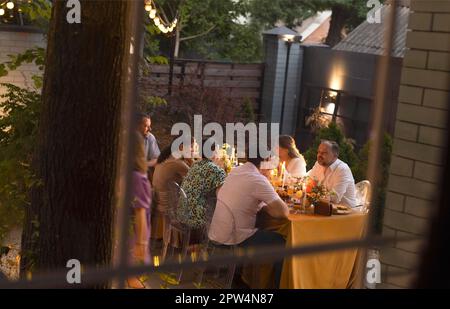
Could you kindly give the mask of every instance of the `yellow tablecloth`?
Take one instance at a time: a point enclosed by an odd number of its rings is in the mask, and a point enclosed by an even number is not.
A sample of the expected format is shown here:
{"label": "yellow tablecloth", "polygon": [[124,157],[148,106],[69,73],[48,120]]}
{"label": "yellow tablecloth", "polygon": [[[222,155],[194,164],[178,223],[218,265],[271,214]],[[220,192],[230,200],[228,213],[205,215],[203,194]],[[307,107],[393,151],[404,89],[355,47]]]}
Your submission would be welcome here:
{"label": "yellow tablecloth", "polygon": [[[331,251],[318,254],[303,256],[295,256],[285,259],[283,267],[280,288],[296,289],[349,288],[354,285],[357,274],[355,268],[358,257],[358,249],[348,249],[350,250]],[[286,246],[290,247],[342,241],[355,239],[363,237],[367,215],[359,213],[354,213],[349,215],[334,215],[329,217],[323,216],[296,214],[291,214],[288,221],[281,222],[277,220],[260,220],[260,226],[268,229],[275,230],[286,237]],[[257,272],[257,282],[253,279],[246,280],[253,287],[264,288],[271,287],[272,274],[271,269],[266,266],[251,270]],[[243,274],[248,278],[256,278],[254,272],[250,277],[248,269]]]}

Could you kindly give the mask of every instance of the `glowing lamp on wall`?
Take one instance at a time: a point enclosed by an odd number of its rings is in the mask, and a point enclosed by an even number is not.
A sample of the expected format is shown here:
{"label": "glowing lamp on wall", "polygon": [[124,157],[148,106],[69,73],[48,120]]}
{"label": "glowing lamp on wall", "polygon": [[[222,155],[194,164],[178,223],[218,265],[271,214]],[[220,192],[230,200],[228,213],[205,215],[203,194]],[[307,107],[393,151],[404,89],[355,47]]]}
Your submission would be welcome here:
{"label": "glowing lamp on wall", "polygon": [[336,104],[337,92],[335,91],[329,90],[331,91],[326,91],[323,95],[322,101],[321,104],[321,111],[322,113],[326,113],[332,115],[334,115]]}
{"label": "glowing lamp on wall", "polygon": [[324,112],[330,114],[334,114],[335,106],[335,104],[333,103],[326,103],[324,110]]}

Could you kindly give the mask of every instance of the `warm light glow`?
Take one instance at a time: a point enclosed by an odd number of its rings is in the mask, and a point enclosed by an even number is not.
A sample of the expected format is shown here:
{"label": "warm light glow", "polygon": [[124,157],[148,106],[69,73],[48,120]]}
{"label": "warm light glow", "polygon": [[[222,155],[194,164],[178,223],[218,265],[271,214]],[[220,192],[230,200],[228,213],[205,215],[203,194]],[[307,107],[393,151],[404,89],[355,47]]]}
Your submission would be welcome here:
{"label": "warm light glow", "polygon": [[325,113],[332,114],[334,114],[335,106],[335,104],[333,103],[328,103],[325,107]]}
{"label": "warm light glow", "polygon": [[150,4],[146,4],[145,6],[145,10],[148,12],[150,12],[152,10],[152,6]]}
{"label": "warm light glow", "polygon": [[154,256],[153,259],[153,265],[156,267],[160,266],[160,261],[159,256]]}
{"label": "warm light glow", "polygon": [[154,24],[157,26],[159,26],[161,23],[159,18],[157,17],[155,18],[154,19]]}
{"label": "warm light glow", "polygon": [[11,1],[7,3],[6,6],[7,8],[11,10],[12,9],[14,8],[14,3]]}
{"label": "warm light glow", "polygon": [[344,65],[340,62],[337,62],[333,64],[333,65],[329,81],[329,88],[337,90],[342,90],[343,88],[343,80],[345,73],[345,69]]}
{"label": "warm light glow", "polygon": [[295,35],[286,35],[288,34],[284,35],[283,34],[282,38],[284,41],[289,42],[293,42],[293,41],[295,37]]}
{"label": "warm light glow", "polygon": [[5,10],[0,8],[0,16],[3,16],[5,14]]}
{"label": "warm light glow", "polygon": [[164,33],[167,33],[168,31],[166,27],[164,25],[160,24],[161,25],[158,25],[159,30]]}
{"label": "warm light glow", "polygon": [[328,93],[330,98],[334,100],[334,98],[335,100],[337,96],[337,92],[335,91],[329,91]]}
{"label": "warm light glow", "polygon": [[151,11],[150,9],[149,17],[152,19],[156,17],[156,9],[152,9]]}
{"label": "warm light glow", "polygon": [[175,18],[173,22],[173,25],[176,25],[178,20]]}

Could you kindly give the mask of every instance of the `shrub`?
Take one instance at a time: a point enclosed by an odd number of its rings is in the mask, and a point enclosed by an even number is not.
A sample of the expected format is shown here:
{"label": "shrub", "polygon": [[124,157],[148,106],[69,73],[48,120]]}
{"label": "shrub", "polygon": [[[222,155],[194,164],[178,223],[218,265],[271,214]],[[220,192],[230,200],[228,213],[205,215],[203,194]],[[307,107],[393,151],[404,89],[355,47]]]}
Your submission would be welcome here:
{"label": "shrub", "polygon": [[340,159],[348,164],[354,174],[356,170],[359,163],[358,157],[354,151],[354,147],[351,141],[345,137],[342,131],[336,123],[332,122],[326,127],[318,130],[314,141],[312,145],[304,154],[305,159],[307,163],[307,170],[311,169],[316,161],[317,149],[320,144],[321,140],[327,140],[334,141],[338,144],[340,149],[339,154]]}
{"label": "shrub", "polygon": [[243,122],[243,123],[254,122],[256,118],[251,100],[232,100],[226,96],[220,88],[208,88],[193,84],[187,84],[174,90],[172,95],[168,97],[164,97],[166,104],[157,104],[141,96],[141,111],[152,115],[152,128],[155,135],[161,148],[168,145],[172,139],[170,132],[173,125],[178,122],[182,122],[187,123],[193,129],[194,115],[202,115],[203,124],[211,122],[216,122],[224,126],[226,123]]}
{"label": "shrub", "polygon": [[[386,133],[384,135],[379,165],[379,183],[373,195],[371,203],[372,214],[374,217],[374,226],[372,226],[374,232],[380,234],[382,229],[382,225],[385,202],[386,191],[387,187],[393,142],[391,136]],[[360,163],[355,171],[355,179],[362,180],[367,178],[367,174],[368,162],[371,144],[369,140],[359,152]]]}
{"label": "shrub", "polygon": [[24,208],[30,204],[29,193],[31,186],[36,182],[30,170],[31,158],[35,144],[37,132],[41,98],[38,92],[22,88],[9,84],[0,84],[7,89],[6,93],[1,96],[0,109],[4,111],[0,116],[0,226],[0,239],[2,239],[5,235],[13,226],[21,224],[24,212]]}

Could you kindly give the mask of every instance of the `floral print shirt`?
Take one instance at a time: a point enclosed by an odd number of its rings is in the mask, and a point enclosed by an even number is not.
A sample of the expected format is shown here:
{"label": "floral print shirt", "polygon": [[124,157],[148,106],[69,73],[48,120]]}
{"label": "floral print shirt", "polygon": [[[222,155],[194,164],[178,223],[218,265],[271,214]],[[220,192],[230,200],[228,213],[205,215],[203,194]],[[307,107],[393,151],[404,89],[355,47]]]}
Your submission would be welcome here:
{"label": "floral print shirt", "polygon": [[177,213],[178,220],[192,228],[202,228],[206,222],[206,213],[207,199],[208,195],[214,192],[218,187],[222,185],[225,180],[226,175],[225,171],[208,159],[204,159],[193,164],[183,181],[180,187],[185,191],[187,198],[186,200],[181,200]]}

